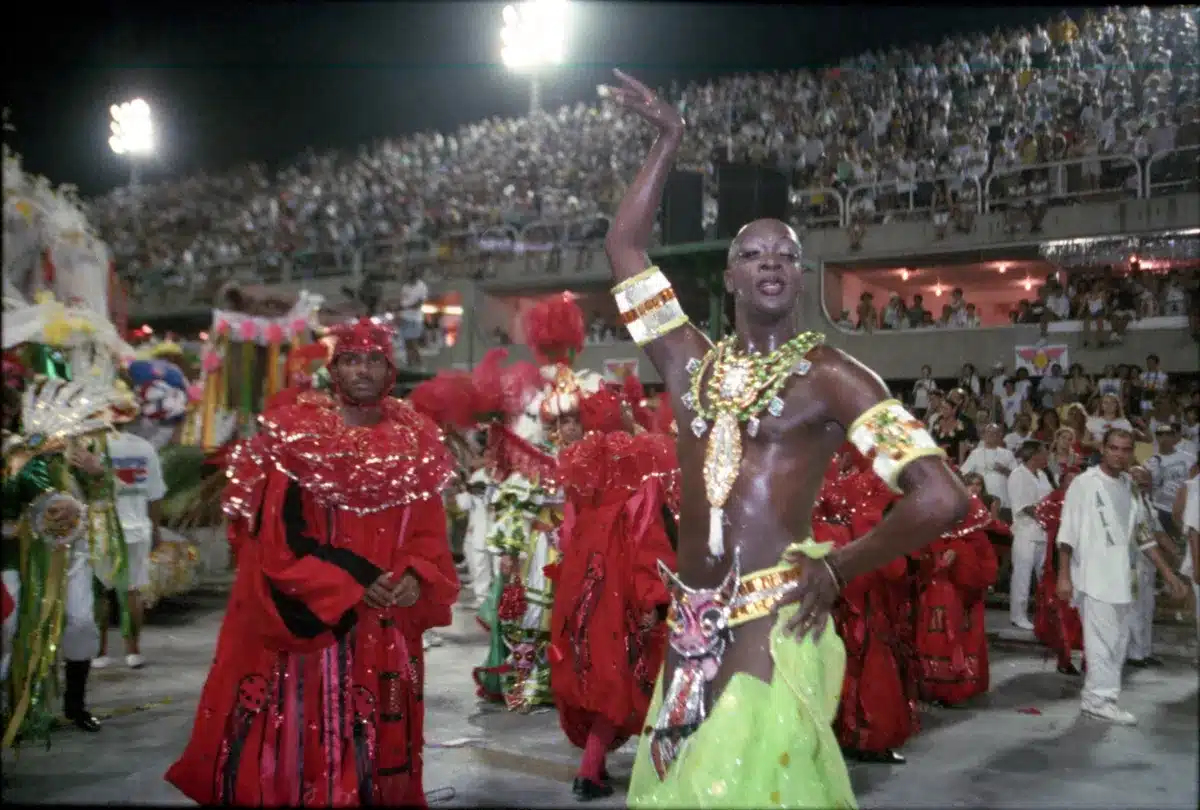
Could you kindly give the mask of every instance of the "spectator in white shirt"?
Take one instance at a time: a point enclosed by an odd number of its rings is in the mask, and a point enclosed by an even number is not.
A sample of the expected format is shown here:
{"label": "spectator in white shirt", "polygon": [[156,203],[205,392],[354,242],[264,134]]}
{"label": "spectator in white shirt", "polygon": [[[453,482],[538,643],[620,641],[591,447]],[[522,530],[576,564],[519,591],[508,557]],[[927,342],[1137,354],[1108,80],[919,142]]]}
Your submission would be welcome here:
{"label": "spectator in white shirt", "polygon": [[1124,415],[1120,401],[1117,395],[1109,393],[1101,396],[1095,414],[1089,417],[1087,421],[1087,426],[1092,442],[1096,446],[1100,446],[1104,435],[1112,429],[1122,429],[1132,433],[1133,427],[1131,423]]}
{"label": "spectator in white shirt", "polygon": [[1017,389],[1015,380],[1009,379],[1003,383],[1003,393],[999,398],[1005,426],[1011,429],[1014,425],[1016,417],[1020,412],[1024,397]]}
{"label": "spectator in white shirt", "polygon": [[1032,418],[1028,413],[1018,412],[1015,416],[1009,433],[1004,436],[1003,444],[1010,452],[1017,453],[1022,445],[1034,438],[1032,427]]}
{"label": "spectator in white shirt", "polygon": [[1016,460],[1013,454],[1004,444],[1002,426],[992,423],[983,430],[982,443],[969,454],[961,469],[964,474],[975,473],[982,475],[987,493],[996,497],[1000,502],[1001,508],[1007,510],[1010,506],[1007,482],[1009,476],[1016,467]]}
{"label": "spectator in white shirt", "polygon": [[929,393],[937,388],[936,380],[932,376],[932,370],[928,364],[921,367],[921,375],[913,386],[913,404],[914,414],[923,419],[930,407]]}
{"label": "spectator in white shirt", "polygon": [[1153,402],[1157,393],[1166,391],[1168,387],[1168,375],[1160,369],[1160,358],[1155,354],[1151,354],[1146,357],[1146,369],[1140,376],[1141,387],[1143,392],[1142,407],[1143,411],[1149,410],[1153,406]]}
{"label": "spectator in white shirt", "polygon": [[1197,462],[1196,455],[1181,447],[1179,427],[1173,424],[1160,424],[1155,429],[1158,451],[1147,459],[1144,465],[1152,480],[1151,501],[1167,534],[1177,540],[1181,535],[1172,515],[1172,509],[1177,493],[1190,476],[1192,468]]}
{"label": "spectator in white shirt", "polygon": [[1016,627],[1032,631],[1033,626],[1028,617],[1028,604],[1034,570],[1041,574],[1045,558],[1046,533],[1033,515],[1037,504],[1052,492],[1052,486],[1045,472],[1048,456],[1047,448],[1038,441],[1028,441],[1021,445],[1016,455],[1019,463],[1010,475],[1007,484],[1013,518],[1012,569],[1010,592],[1010,621]]}
{"label": "spectator in white shirt", "polygon": [[1060,364],[1053,363],[1048,374],[1042,377],[1037,386],[1037,392],[1042,408],[1053,408],[1057,406],[1062,392],[1065,388],[1066,381],[1063,375],[1063,370]]}
{"label": "spectator in white shirt", "polygon": [[424,330],[424,318],[423,307],[428,297],[428,288],[419,275],[418,271],[414,269],[409,272],[408,278],[401,288],[400,315],[400,336],[404,342],[406,350],[406,361],[409,366],[415,368],[420,366],[419,346]]}

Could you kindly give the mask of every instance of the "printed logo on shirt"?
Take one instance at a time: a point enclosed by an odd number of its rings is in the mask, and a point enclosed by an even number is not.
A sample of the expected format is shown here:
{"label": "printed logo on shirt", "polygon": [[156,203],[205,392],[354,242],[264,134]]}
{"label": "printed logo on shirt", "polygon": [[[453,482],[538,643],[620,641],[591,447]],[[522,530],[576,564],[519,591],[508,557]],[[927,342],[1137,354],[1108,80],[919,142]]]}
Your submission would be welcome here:
{"label": "printed logo on shirt", "polygon": [[115,457],[111,459],[114,473],[118,480],[124,485],[123,490],[120,494],[131,494],[128,488],[134,487],[140,492],[147,481],[148,475],[148,459],[144,456],[128,456],[124,457]]}

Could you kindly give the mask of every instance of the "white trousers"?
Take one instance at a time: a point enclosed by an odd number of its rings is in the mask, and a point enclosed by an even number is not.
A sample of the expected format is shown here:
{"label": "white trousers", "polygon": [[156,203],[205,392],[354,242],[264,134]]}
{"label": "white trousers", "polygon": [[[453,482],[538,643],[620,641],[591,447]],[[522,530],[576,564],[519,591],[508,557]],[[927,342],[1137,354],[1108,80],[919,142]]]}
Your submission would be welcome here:
{"label": "white trousers", "polygon": [[99,632],[95,620],[95,606],[92,582],[93,577],[90,556],[87,552],[73,551],[69,559],[66,581],[65,608],[65,625],[60,646],[63,658],[69,661],[89,661],[98,655],[100,645]]}
{"label": "white trousers", "polygon": [[1100,601],[1079,593],[1078,601],[1083,627],[1083,639],[1086,670],[1081,699],[1084,708],[1098,708],[1105,704],[1116,704],[1121,691],[1121,677],[1130,635],[1130,615],[1134,607],[1131,603],[1117,604]]}
{"label": "white trousers", "polygon": [[1016,531],[1013,536],[1011,557],[1012,569],[1010,584],[1010,620],[1015,623],[1029,620],[1028,608],[1034,571],[1040,579],[1045,563],[1046,542],[1044,533],[1038,532]]}
{"label": "white trousers", "polygon": [[12,645],[16,634],[20,602],[20,579],[17,570],[5,570],[0,573],[4,586],[8,592],[14,604],[14,609],[11,615],[4,620],[2,633],[3,649],[0,659],[0,681],[6,680],[11,662]]}
{"label": "white trousers", "polygon": [[1127,652],[1128,658],[1136,660],[1144,659],[1152,654],[1153,621],[1156,603],[1155,583],[1156,579],[1156,569],[1152,561],[1144,554],[1139,554],[1136,562],[1137,592],[1130,616],[1130,638]]}
{"label": "white trousers", "polygon": [[468,525],[464,543],[464,552],[471,580],[472,592],[477,604],[481,604],[489,592],[497,560],[487,549],[486,541],[491,527],[491,512],[483,496],[471,496],[471,508],[468,513]]}

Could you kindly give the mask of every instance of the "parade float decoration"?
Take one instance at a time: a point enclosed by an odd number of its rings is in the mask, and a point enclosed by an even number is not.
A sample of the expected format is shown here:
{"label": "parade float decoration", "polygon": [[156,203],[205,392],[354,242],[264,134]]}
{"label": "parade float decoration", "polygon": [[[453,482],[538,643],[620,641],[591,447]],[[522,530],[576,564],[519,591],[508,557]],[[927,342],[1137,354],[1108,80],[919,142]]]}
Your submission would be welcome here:
{"label": "parade float decoration", "polygon": [[[3,314],[3,349],[31,375],[72,379],[129,395],[119,376],[137,357],[113,319],[124,317],[125,305],[109,250],[88,223],[74,187],[52,185],[47,179],[25,173],[19,157],[5,146],[3,158],[4,207]],[[111,465],[107,486],[88,503],[89,535],[93,566],[101,581],[124,595],[127,566],[123,537],[117,517]],[[185,538],[176,537],[177,543],[162,544],[151,555],[151,581],[191,585],[195,550]],[[107,458],[107,441],[102,433],[92,438],[91,449]]]}

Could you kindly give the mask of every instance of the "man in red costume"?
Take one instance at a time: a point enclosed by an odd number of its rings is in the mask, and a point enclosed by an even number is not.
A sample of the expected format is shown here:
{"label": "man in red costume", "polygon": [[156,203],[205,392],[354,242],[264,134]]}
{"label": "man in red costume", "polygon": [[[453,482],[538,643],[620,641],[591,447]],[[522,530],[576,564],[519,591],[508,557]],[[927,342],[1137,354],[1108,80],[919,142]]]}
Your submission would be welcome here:
{"label": "man in red costume", "polygon": [[987,590],[996,580],[998,564],[992,545],[992,535],[1008,533],[1008,527],[993,518],[979,498],[972,497],[970,510],[965,520],[925,549],[920,557],[918,612],[916,647],[921,666],[920,691],[922,699],[944,708],[960,704],[972,697],[987,692],[989,685],[989,670],[984,603]]}
{"label": "man in red costume", "polygon": [[678,470],[673,436],[646,432],[633,423],[629,400],[606,388],[581,400],[580,418],[587,435],[561,452],[558,466],[567,501],[560,539],[563,556],[557,570],[549,656],[552,687],[562,728],[572,743],[584,751],[573,791],[582,802],[612,794],[605,765],[606,754],[641,732],[665,649],[666,637],[664,621],[669,595],[658,567],[676,567],[672,540],[678,498]]}
{"label": "man in red costume", "polygon": [[1047,534],[1046,561],[1034,595],[1036,600],[1034,630],[1037,639],[1055,653],[1057,670],[1061,674],[1080,677],[1081,671],[1072,663],[1072,651],[1083,650],[1083,629],[1078,609],[1069,602],[1059,598],[1056,592],[1057,570],[1056,538],[1059,530],[1066,490],[1079,472],[1076,466],[1064,471],[1058,488],[1034,507],[1034,516]]}
{"label": "man in red costume", "polygon": [[[903,604],[896,592],[909,590],[907,557],[901,557],[879,570],[851,580],[841,594],[834,613],[835,624],[846,648],[846,667],[835,729],[845,757],[867,763],[904,764],[905,758],[896,751],[917,731],[916,697],[908,664],[911,657],[903,629],[908,625],[899,614]],[[844,545],[865,534],[882,519],[883,512],[895,497],[857,451],[848,446],[833,459],[819,498],[814,525],[814,538]]]}
{"label": "man in red costume", "polygon": [[329,366],[333,395],[311,390],[259,418],[262,430],[232,467],[224,505],[245,524],[238,572],[189,744],[165,778],[198,803],[277,806],[425,805],[422,778],[424,660],[421,640],[424,630],[449,624],[458,585],[446,538],[446,522],[440,495],[454,464],[437,428],[404,402],[387,396],[395,377],[390,330],[365,320],[336,329],[336,347]]}

